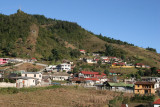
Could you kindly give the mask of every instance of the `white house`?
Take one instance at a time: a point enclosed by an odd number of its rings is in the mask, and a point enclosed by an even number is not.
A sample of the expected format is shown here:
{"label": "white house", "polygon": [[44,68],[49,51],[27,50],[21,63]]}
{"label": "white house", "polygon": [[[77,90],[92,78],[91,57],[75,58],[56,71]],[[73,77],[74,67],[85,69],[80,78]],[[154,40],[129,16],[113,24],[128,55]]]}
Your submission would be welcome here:
{"label": "white house", "polygon": [[56,72],[58,73],[54,73],[51,78],[55,81],[61,81],[68,80],[70,76],[70,74],[68,74],[65,72]]}
{"label": "white house", "polygon": [[71,64],[65,63],[63,63],[58,66],[58,67],[60,71],[67,71],[65,72],[71,71]]}
{"label": "white house", "polygon": [[70,76],[52,76],[52,79],[56,81],[64,81],[70,78],[68,77]]}
{"label": "white house", "polygon": [[29,77],[36,78],[38,83],[36,84],[40,84],[42,80],[42,73],[40,72],[24,72],[20,75],[22,75],[22,77]]}
{"label": "white house", "polygon": [[86,62],[90,64],[96,63],[98,62],[92,59],[86,59]]}
{"label": "white house", "polygon": [[154,103],[153,101],[154,107],[160,107],[160,99],[156,100]]}
{"label": "white house", "polygon": [[17,88],[28,87],[36,86],[37,84],[37,79],[33,77],[17,77],[16,80],[17,78],[16,82],[16,86]]}

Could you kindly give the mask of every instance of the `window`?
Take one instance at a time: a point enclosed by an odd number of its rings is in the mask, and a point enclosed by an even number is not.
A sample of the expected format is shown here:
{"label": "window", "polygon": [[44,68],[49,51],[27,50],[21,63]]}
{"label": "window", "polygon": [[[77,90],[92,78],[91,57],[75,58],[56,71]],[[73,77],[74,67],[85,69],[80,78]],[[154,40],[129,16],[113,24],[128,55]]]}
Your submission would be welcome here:
{"label": "window", "polygon": [[36,74],[34,74],[34,77],[36,77]]}
{"label": "window", "polygon": [[27,74],[25,74],[25,77],[27,77]]}
{"label": "window", "polygon": [[136,91],[139,92],[139,90]]}
{"label": "window", "polygon": [[138,85],[137,85],[138,87],[140,86]]}
{"label": "window", "polygon": [[38,76],[41,77],[41,75]]}
{"label": "window", "polygon": [[34,80],[33,81],[34,83]]}

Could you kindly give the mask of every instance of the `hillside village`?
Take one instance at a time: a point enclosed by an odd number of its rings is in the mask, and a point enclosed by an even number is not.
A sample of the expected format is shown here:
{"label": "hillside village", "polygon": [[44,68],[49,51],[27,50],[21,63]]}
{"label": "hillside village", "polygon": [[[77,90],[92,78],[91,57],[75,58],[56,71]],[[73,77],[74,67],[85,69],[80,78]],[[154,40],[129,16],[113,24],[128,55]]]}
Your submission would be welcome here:
{"label": "hillside village", "polygon": [[[75,61],[63,60],[61,64],[55,65],[50,65],[39,63],[36,58],[27,59],[15,58],[0,58],[0,67],[1,65],[0,74],[0,87],[15,87],[19,88],[26,87],[33,87],[55,85],[77,85],[88,88],[94,88],[100,90],[106,90],[123,92],[127,93],[142,94],[154,94],[159,93],[160,89],[160,78],[159,76],[160,70],[156,69],[156,73],[157,73],[154,77],[150,76],[144,76],[143,71],[141,71],[143,75],[139,75],[142,77],[135,76],[124,76],[123,71],[119,72],[113,71],[115,69],[119,68],[123,70],[123,68],[127,68],[129,73],[130,71],[132,75],[134,74],[129,70],[132,69],[137,69],[136,73],[134,75],[137,75],[138,70],[145,69],[150,70],[148,69],[154,68],[147,65],[145,65],[141,63],[131,64],[133,63],[128,63],[119,58],[112,56],[103,56],[102,57],[100,53],[92,53],[92,55],[90,55],[83,50],[79,50],[81,54],[80,58],[76,61],[92,66],[95,66],[101,69],[101,65],[107,65],[104,71],[96,71],[86,70],[82,68],[76,69],[74,69],[79,67],[73,62]],[[37,66],[38,65],[43,67],[40,69],[31,69],[31,70],[20,68],[22,69],[18,71],[10,70],[16,67],[21,66],[26,63],[28,63],[32,65]]]}

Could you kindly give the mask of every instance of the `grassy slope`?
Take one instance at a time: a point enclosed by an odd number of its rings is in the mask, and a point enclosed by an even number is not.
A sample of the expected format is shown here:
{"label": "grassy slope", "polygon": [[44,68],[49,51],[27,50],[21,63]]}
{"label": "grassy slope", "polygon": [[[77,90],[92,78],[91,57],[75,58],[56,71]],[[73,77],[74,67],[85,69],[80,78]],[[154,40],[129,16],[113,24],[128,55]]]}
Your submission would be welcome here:
{"label": "grassy slope", "polygon": [[153,66],[160,68],[160,54],[154,53],[156,52],[152,52],[142,48],[133,46],[129,46],[121,45],[113,44],[115,47],[120,48],[126,51],[127,53],[128,51],[128,56],[133,57],[137,57],[135,58],[142,60],[139,62],[141,62],[148,65]]}

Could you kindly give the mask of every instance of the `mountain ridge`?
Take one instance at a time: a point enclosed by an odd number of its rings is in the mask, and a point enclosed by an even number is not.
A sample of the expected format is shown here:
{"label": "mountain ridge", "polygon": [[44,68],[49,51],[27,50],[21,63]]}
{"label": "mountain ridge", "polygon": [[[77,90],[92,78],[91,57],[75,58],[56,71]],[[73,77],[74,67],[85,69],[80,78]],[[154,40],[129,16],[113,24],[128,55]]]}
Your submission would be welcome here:
{"label": "mountain ridge", "polygon": [[121,57],[124,56],[128,59],[131,58],[139,62],[158,67],[160,68],[160,55],[154,52],[149,51],[145,49],[140,48],[132,44],[111,38],[107,38],[106,36],[105,40],[102,35],[96,35],[91,32],[88,31],[83,28],[76,23],[58,20],[54,19],[46,18],[45,16],[41,15],[33,15],[27,14],[22,11],[17,11],[17,13],[10,15],[9,16],[0,14],[0,20],[1,18],[0,25],[0,56],[3,57],[7,56],[12,57],[21,57],[28,58],[35,57],[39,59],[48,60],[49,60],[52,54],[52,50],[55,49],[60,53],[61,60],[63,58],[73,59],[72,58],[70,54],[73,50],[85,49],[88,52],[104,52],[105,54],[105,44],[112,45],[113,49],[113,51],[117,53],[117,57]]}

